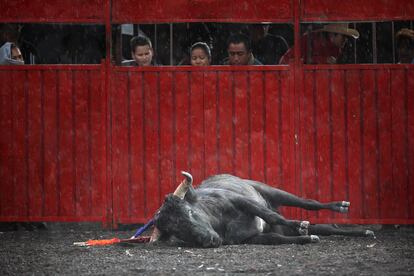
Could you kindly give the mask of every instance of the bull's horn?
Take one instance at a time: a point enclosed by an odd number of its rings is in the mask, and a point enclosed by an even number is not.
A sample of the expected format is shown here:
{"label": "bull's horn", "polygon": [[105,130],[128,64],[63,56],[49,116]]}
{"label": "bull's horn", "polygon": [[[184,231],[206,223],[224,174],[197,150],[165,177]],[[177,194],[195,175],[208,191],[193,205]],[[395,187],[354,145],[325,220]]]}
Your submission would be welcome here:
{"label": "bull's horn", "polygon": [[186,193],[191,185],[192,185],[193,179],[192,175],[190,173],[182,171],[181,173],[185,176],[186,179],[177,187],[174,193],[174,195],[179,197],[182,199],[184,199]]}
{"label": "bull's horn", "polygon": [[183,171],[180,173],[185,176],[187,181],[189,184],[190,185],[192,185],[193,181],[193,178],[191,174],[187,172]]}

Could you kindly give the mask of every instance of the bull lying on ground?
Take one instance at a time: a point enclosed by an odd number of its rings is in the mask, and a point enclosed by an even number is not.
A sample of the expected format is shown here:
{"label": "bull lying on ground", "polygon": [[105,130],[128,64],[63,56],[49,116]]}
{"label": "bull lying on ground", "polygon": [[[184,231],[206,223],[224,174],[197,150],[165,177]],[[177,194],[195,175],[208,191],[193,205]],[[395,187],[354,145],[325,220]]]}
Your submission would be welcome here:
{"label": "bull lying on ground", "polygon": [[272,244],[295,243],[302,244],[320,241],[318,235],[374,236],[373,232],[369,230],[341,229],[332,225],[310,225],[308,221],[287,220],[276,211],[279,206],[292,206],[312,210],[328,209],[337,212],[346,213],[351,203],[344,201],[323,203],[313,200],[301,198],[286,192],[255,181],[243,179],[227,174],[213,176],[202,182],[195,190],[192,186],[192,176],[188,173],[182,172],[186,179],[179,186],[173,194],[168,195],[155,217],[155,224],[156,228],[152,237],[152,241],[159,240],[165,240],[173,236],[193,246],[208,247],[217,247],[223,244]]}

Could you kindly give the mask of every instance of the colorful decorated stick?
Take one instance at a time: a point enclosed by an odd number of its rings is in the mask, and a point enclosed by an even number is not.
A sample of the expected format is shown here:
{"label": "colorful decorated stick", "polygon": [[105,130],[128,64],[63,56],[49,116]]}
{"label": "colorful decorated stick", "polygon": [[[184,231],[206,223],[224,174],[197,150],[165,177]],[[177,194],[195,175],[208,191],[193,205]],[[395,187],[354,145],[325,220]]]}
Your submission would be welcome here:
{"label": "colorful decorated stick", "polygon": [[116,238],[100,240],[89,240],[85,242],[74,242],[73,245],[82,246],[98,246],[109,245],[119,243],[145,243],[150,241],[150,236],[148,236],[138,237],[145,231],[154,224],[154,219],[151,219],[148,223],[138,229],[134,235],[131,238],[127,239],[122,239]]}

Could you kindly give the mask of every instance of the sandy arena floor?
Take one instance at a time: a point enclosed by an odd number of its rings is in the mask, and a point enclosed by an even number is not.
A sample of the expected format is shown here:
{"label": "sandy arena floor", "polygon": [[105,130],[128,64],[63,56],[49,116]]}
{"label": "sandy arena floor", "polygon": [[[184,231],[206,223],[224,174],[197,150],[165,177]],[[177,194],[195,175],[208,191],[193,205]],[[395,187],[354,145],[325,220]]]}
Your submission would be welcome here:
{"label": "sandy arena floor", "polygon": [[414,275],[414,227],[408,227],[380,229],[376,226],[376,239],[334,236],[321,238],[321,243],[304,245],[285,245],[273,246],[251,245],[224,246],[214,249],[187,248],[168,245],[140,244],[122,244],[92,247],[76,247],[72,243],[90,239],[129,238],[135,230],[121,231],[107,231],[99,229],[77,229],[62,227],[50,227],[46,230],[28,231],[24,230],[0,232],[0,275],[88,275],[128,275],[137,274],[160,275],[208,275],[222,274],[233,275],[237,274],[260,275],[401,275]]}

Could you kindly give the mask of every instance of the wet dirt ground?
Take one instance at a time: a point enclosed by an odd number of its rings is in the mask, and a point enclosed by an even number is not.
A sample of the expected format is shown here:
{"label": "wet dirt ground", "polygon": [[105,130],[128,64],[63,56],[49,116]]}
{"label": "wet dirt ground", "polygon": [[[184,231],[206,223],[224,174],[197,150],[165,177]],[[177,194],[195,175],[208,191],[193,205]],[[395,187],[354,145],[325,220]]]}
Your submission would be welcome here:
{"label": "wet dirt ground", "polygon": [[414,275],[414,227],[391,228],[371,227],[376,232],[376,239],[370,238],[337,236],[321,237],[320,243],[303,245],[280,245],[276,246],[252,245],[237,245],[205,249],[156,244],[119,244],[106,246],[84,247],[73,246],[73,242],[85,241],[90,239],[129,238],[135,230],[114,231],[63,227],[50,227],[46,230],[38,230],[30,231],[24,230],[0,232],[0,275],[130,275],[137,274],[160,275],[208,275],[222,274],[233,275],[237,274],[256,275],[396,275]]}

